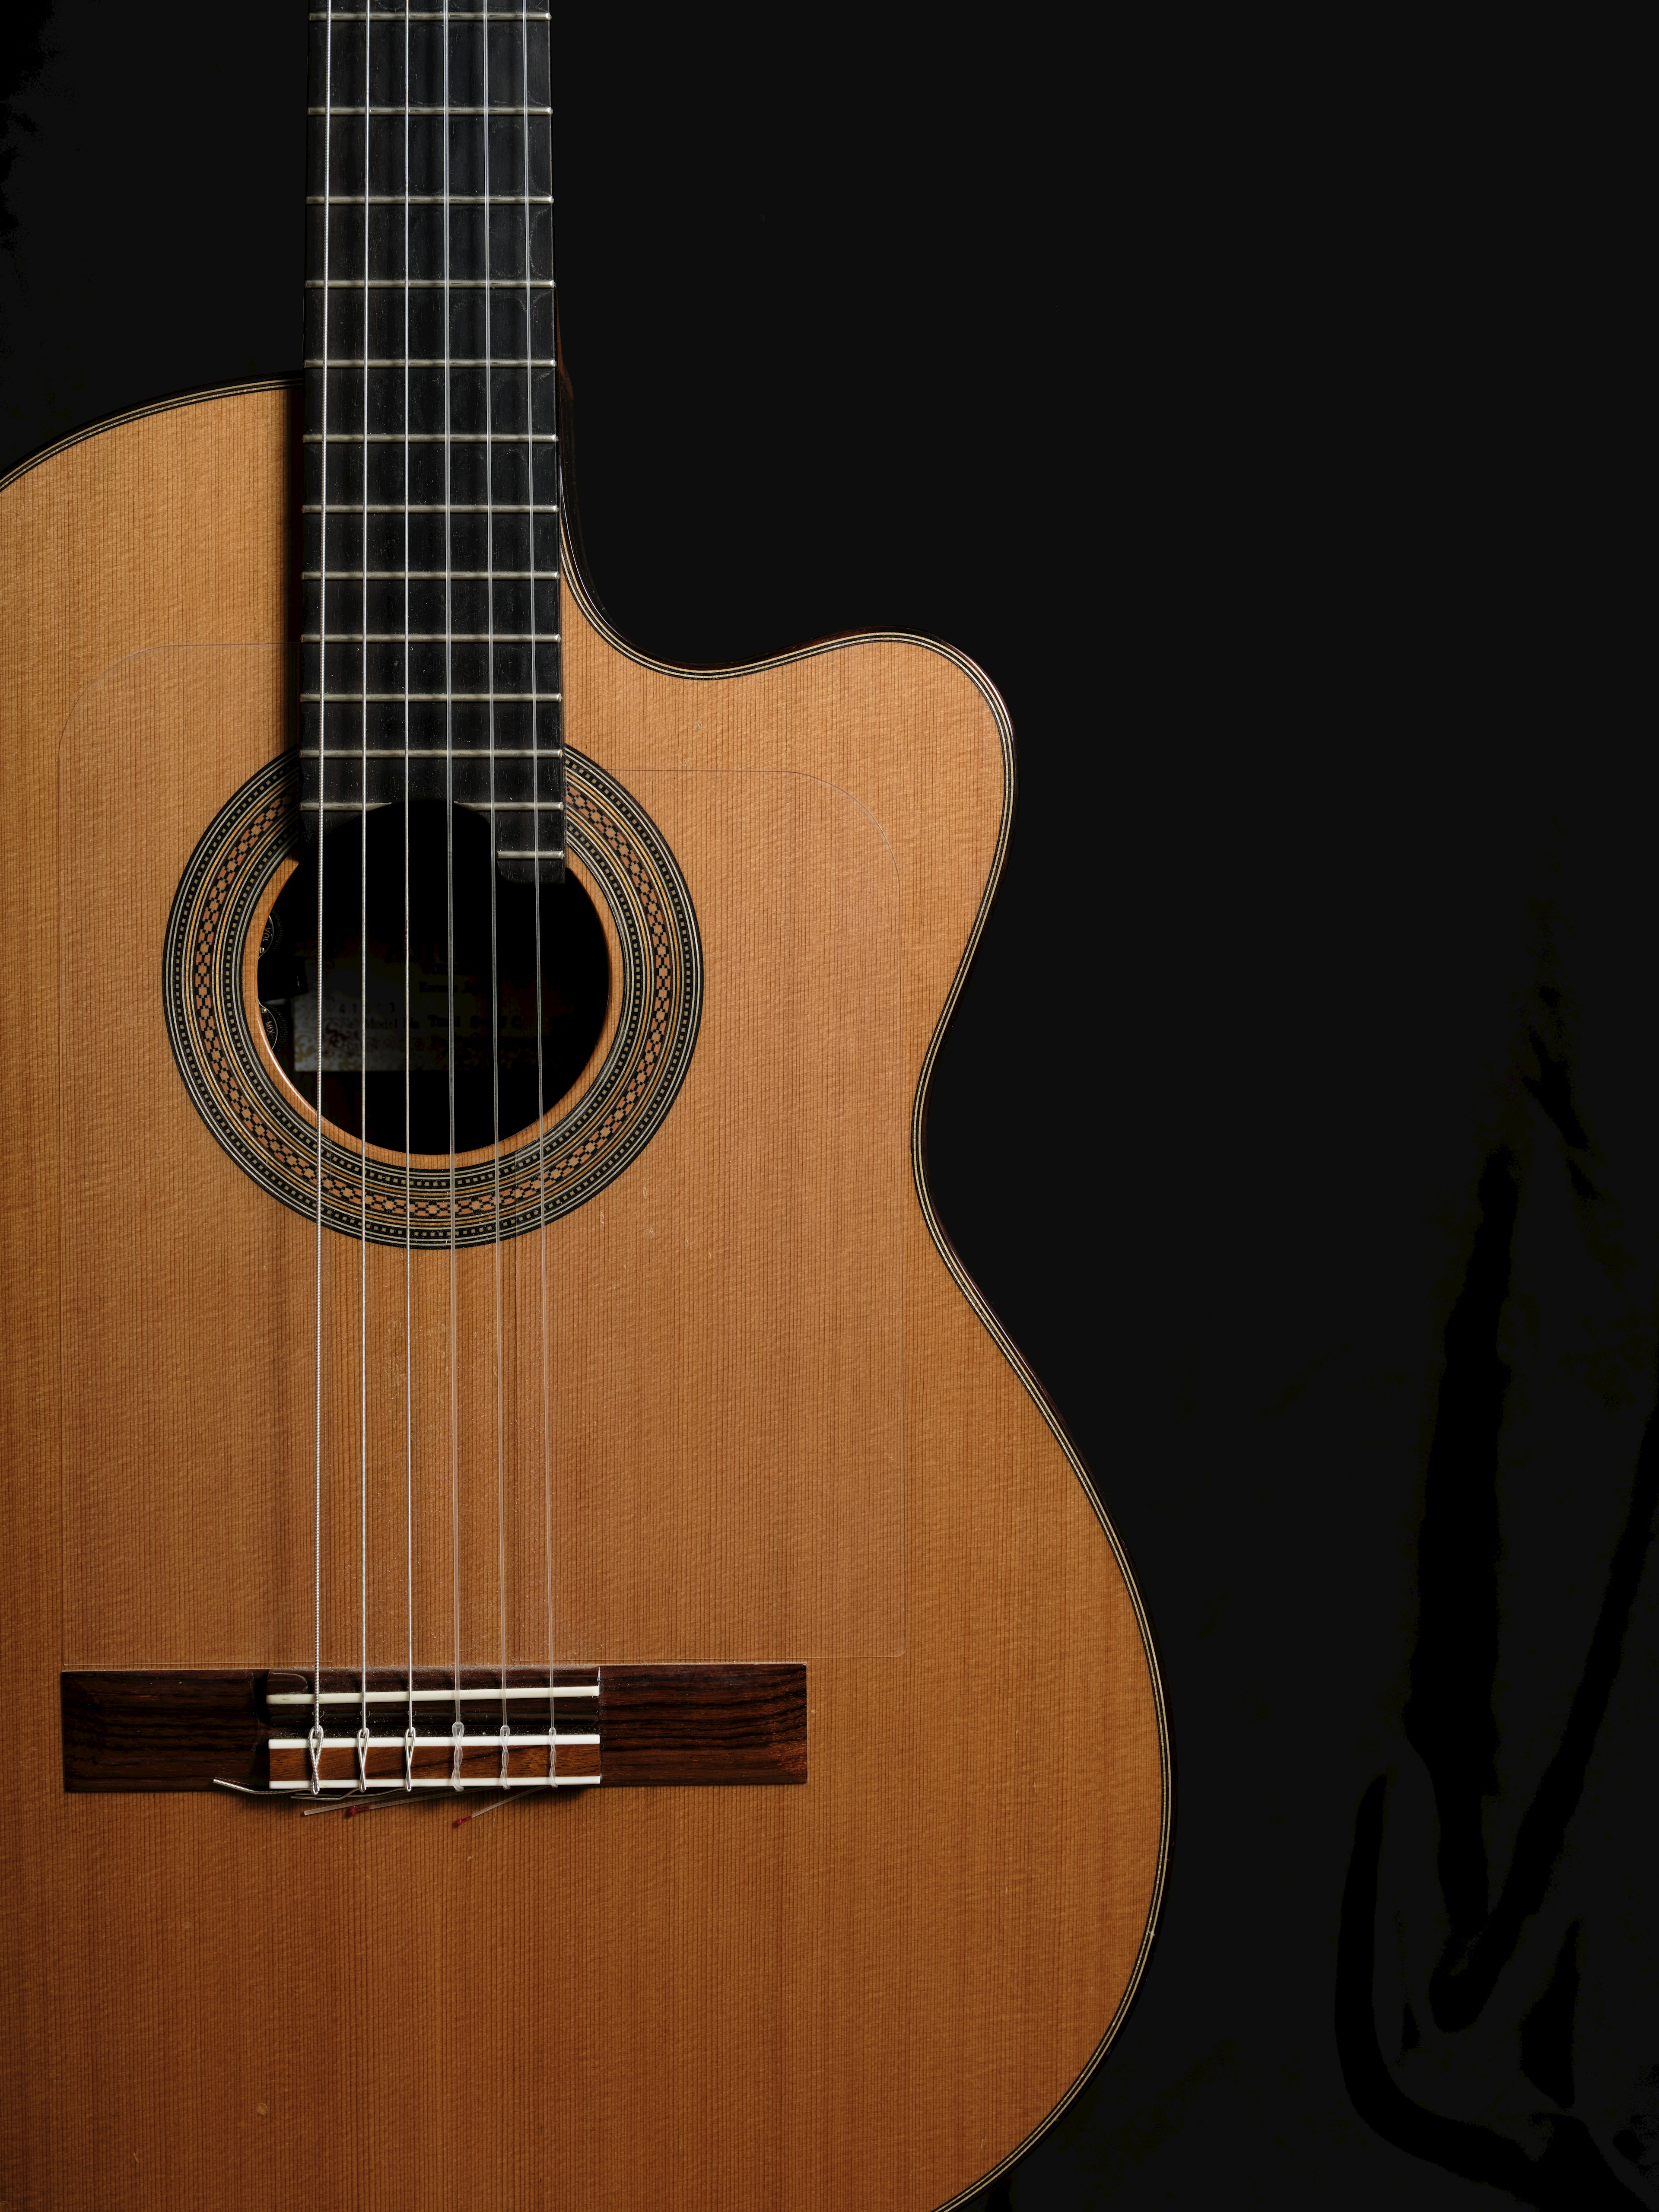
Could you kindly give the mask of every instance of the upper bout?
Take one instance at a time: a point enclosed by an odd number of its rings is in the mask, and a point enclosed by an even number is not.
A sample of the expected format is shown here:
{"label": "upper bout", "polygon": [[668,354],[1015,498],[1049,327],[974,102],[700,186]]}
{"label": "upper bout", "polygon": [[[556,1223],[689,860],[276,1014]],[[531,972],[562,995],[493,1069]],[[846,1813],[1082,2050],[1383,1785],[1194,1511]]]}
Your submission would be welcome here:
{"label": "upper bout", "polygon": [[622,780],[661,771],[810,778],[832,788],[866,815],[890,856],[899,886],[905,963],[913,993],[939,1017],[994,884],[1012,822],[1014,783],[1012,734],[1006,711],[988,679],[951,648],[890,633],[828,641],[744,669],[704,671],[674,668],[653,660],[616,635],[575,581],[566,592],[563,628],[568,742]]}

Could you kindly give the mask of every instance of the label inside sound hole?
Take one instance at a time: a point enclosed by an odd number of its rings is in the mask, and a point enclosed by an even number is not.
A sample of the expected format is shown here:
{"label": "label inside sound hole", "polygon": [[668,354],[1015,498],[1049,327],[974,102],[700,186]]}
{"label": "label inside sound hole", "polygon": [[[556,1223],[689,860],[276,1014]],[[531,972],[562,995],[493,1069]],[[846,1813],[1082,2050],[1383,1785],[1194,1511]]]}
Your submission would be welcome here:
{"label": "label inside sound hole", "polygon": [[421,800],[342,818],[325,844],[321,908],[324,957],[318,960],[319,891],[314,853],[309,853],[283,887],[267,923],[258,966],[258,996],[275,1058],[308,1104],[321,1096],[326,1121],[349,1135],[397,1152],[459,1153],[518,1136],[574,1087],[603,1039],[613,985],[604,927],[576,872],[556,884],[504,882],[493,861],[487,823],[467,809]]}

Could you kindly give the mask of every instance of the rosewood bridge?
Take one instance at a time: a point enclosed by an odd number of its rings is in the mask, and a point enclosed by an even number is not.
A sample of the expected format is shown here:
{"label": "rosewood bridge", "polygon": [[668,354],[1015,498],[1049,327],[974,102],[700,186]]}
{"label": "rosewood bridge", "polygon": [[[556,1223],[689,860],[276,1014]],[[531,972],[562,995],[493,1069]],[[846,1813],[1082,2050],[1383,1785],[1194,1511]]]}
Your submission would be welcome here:
{"label": "rosewood bridge", "polygon": [[175,1792],[228,1788],[261,1795],[558,1790],[595,1787],[788,1784],[807,1780],[806,1669],[802,1663],[444,1669],[323,1671],[317,1682],[307,1670],[76,1671],[61,1675],[64,1790],[75,1792]]}

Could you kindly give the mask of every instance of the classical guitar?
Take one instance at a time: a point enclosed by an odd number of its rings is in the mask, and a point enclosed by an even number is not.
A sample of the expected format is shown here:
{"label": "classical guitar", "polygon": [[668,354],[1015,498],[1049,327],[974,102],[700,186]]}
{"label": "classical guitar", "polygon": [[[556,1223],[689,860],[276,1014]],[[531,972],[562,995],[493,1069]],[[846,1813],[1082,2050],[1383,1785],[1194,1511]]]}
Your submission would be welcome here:
{"label": "classical guitar", "polygon": [[1115,1536],[1054,1416],[953,1255],[930,1206],[921,1139],[930,1070],[1002,866],[1013,790],[1008,719],[987,679],[950,649],[891,634],[837,641],[732,672],[665,666],[613,633],[584,583],[564,519],[553,283],[549,16],[501,6],[312,13],[304,388],[244,387],[137,411],[39,458],[1,492],[7,790],[0,884],[14,982],[1,1039],[13,1161],[6,1214],[3,1692],[9,1782],[1,2200],[14,2207],[574,2207],[602,2212],[934,2212],[982,2187],[1071,2098],[1121,2022],[1147,1959],[1169,1844],[1168,1738],[1146,1621]]}

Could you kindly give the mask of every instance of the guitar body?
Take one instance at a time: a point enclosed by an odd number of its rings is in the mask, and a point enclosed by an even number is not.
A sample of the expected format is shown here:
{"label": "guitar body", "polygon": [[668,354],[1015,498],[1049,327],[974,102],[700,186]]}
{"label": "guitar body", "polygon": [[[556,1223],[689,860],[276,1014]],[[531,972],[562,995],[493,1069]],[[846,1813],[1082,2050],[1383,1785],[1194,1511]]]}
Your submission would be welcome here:
{"label": "guitar body", "polygon": [[[322,1235],[216,1137],[165,1001],[178,900],[204,837],[291,744],[292,399],[262,387],[146,413],[46,457],[3,493],[7,777],[0,876],[12,985],[0,1042],[9,1105],[1,1705],[9,1777],[0,2200],[21,2207],[583,2207],[583,2212],[933,2212],[979,2187],[1066,2103],[1117,2027],[1146,1959],[1168,1848],[1168,1747],[1146,1626],[1120,1550],[1030,1378],[951,1256],[926,1199],[918,1132],[929,1063],[1000,866],[1012,793],[1006,720],[982,680],[950,653],[900,638],[850,640],[721,676],[665,669],[623,647],[570,582],[563,592],[566,740],[589,779],[592,849],[622,852],[632,807],[673,860],[690,918],[650,908],[633,951],[609,919],[616,1035],[659,945],[661,1033],[684,1056],[672,1101],[630,1160],[583,1202],[450,1252]],[[313,1659],[313,1477],[320,1499],[322,1666],[444,1664],[455,1618],[472,1662],[805,1663],[809,1765],[804,1787],[589,1787],[457,1824],[448,1798],[343,1820],[211,1792],[65,1792],[59,1697],[64,1670],[297,1668]],[[1052,1142],[1032,1090],[1005,1085],[1008,1144]],[[322,1249],[324,1443],[313,1467],[318,1249]]]}

